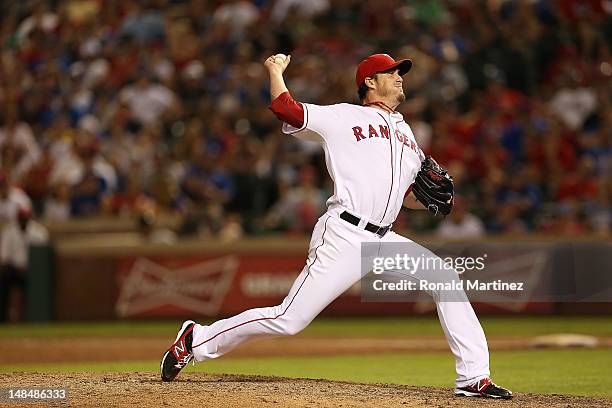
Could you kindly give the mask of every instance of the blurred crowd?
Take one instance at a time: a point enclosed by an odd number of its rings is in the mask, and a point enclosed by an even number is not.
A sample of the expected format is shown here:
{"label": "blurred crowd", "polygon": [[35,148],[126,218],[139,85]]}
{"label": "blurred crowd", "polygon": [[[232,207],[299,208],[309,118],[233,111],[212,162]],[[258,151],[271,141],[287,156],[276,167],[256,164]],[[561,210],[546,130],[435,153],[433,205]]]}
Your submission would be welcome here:
{"label": "blurred crowd", "polygon": [[36,217],[48,220],[114,215],[137,218],[149,229],[162,214],[177,214],[181,220],[178,235],[213,235],[231,239],[246,234],[273,232],[308,235],[332,191],[320,146],[282,135],[278,121],[269,110],[268,76],[262,64],[267,56],[280,52],[293,55],[285,77],[296,100],[322,104],[358,101],[353,78],[357,62],[373,52],[413,58],[414,68],[404,79],[408,102],[399,106],[423,150],[451,170],[458,194],[455,211],[441,222],[420,211],[402,212],[395,228],[407,232],[435,231],[446,237],[476,237],[485,234],[551,233],[573,235],[610,233],[612,98],[612,4],[603,0],[308,0],[207,1],[203,0],[0,1],[0,217],[11,218],[28,205]]}

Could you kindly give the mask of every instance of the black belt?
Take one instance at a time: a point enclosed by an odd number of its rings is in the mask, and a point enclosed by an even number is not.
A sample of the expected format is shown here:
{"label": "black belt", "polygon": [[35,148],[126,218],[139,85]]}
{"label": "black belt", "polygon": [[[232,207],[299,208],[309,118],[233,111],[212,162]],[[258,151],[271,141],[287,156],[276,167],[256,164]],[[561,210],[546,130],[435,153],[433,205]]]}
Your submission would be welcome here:
{"label": "black belt", "polygon": [[[374,224],[368,222],[364,229],[368,231],[378,235],[382,237],[391,229],[391,225],[385,227],[381,227]],[[356,226],[359,226],[361,219],[358,217],[351,214],[345,211],[340,214],[340,218]]]}

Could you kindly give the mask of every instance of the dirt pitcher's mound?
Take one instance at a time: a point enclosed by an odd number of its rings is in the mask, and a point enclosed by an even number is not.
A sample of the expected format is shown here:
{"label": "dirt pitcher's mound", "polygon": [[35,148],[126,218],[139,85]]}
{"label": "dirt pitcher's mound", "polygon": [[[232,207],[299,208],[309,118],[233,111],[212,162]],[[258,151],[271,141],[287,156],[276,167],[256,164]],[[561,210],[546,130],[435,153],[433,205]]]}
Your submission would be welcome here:
{"label": "dirt pitcher's mound", "polygon": [[[0,383],[5,387],[28,388],[68,388],[70,400],[62,402],[43,401],[39,406],[107,407],[246,407],[250,408],[267,407],[310,407],[314,408],[331,407],[447,407],[564,407],[612,407],[612,400],[570,396],[517,394],[511,401],[495,401],[453,396],[451,389],[380,384],[363,384],[318,380],[271,377],[230,375],[184,374],[174,383],[162,383],[154,373],[79,373],[57,374],[16,373],[12,374],[0,374]],[[23,404],[1,400],[0,407],[25,406]]]}

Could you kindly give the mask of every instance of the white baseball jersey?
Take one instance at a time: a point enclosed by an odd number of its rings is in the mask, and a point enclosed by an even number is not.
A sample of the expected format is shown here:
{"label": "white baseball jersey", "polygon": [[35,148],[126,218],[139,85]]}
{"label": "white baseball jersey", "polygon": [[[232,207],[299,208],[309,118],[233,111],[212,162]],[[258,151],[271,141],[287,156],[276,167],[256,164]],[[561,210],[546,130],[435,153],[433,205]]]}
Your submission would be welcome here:
{"label": "white baseball jersey", "polygon": [[[417,145],[412,132],[399,113],[388,113],[376,108],[346,104],[323,106],[304,104],[304,125],[299,129],[283,124],[283,132],[305,139],[320,141],[325,151],[327,168],[335,184],[334,194],[328,201],[328,210],[318,221],[313,231],[306,263],[284,300],[279,305],[248,310],[230,318],[219,320],[208,326],[196,324],[193,329],[192,347],[195,361],[203,361],[220,357],[245,342],[258,338],[295,334],[301,331],[330,303],[361,279],[361,244],[365,242],[381,243],[381,256],[386,256],[386,243],[399,243],[429,257],[436,257],[431,251],[392,231],[379,235],[345,221],[339,216],[344,210],[366,221],[383,226],[393,223],[400,210],[407,190],[414,180],[424,157]],[[464,292],[458,293],[459,298],[450,299],[449,291],[432,292],[442,327],[455,358],[457,387],[466,386],[489,376],[489,359],[486,337]],[[444,276],[450,280],[460,280],[455,271],[429,270],[423,269],[407,275],[409,279],[431,281]]]}
{"label": "white baseball jersey", "polygon": [[304,125],[298,129],[288,124],[283,124],[283,132],[297,137],[322,143],[325,152],[327,168],[335,186],[334,195],[326,202],[330,209],[338,206],[361,218],[377,224],[385,226],[393,223],[399,213],[408,187],[413,183],[424,156],[417,144],[412,131],[400,113],[388,113],[376,108],[344,103],[324,106],[309,104],[302,104],[304,111]]}

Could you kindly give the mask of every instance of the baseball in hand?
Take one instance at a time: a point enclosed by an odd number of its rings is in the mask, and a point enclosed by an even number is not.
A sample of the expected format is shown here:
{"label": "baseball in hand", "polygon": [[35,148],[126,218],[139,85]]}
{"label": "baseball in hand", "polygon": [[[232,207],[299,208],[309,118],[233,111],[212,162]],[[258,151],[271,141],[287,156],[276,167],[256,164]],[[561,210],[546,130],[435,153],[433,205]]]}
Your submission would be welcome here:
{"label": "baseball in hand", "polygon": [[285,54],[279,53],[274,56],[274,61],[279,63],[284,61],[287,57]]}

